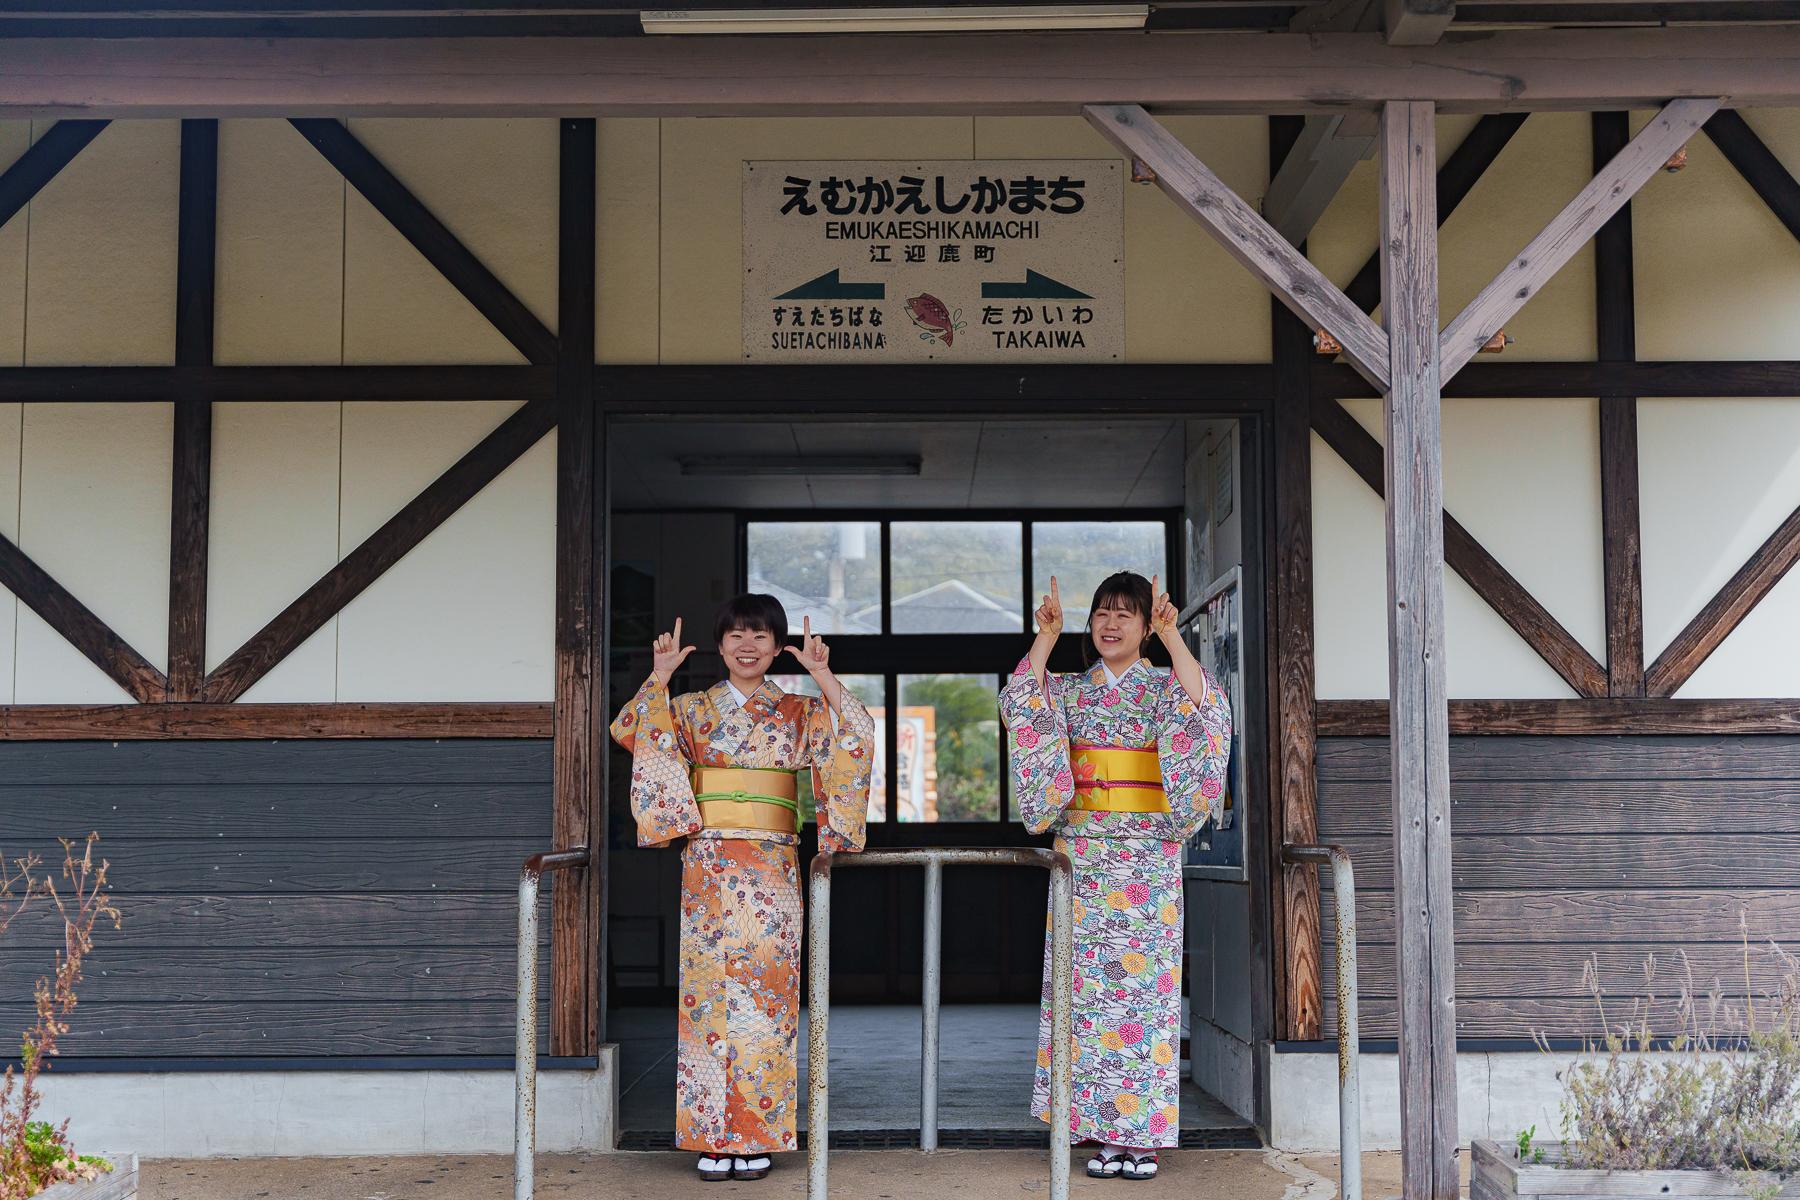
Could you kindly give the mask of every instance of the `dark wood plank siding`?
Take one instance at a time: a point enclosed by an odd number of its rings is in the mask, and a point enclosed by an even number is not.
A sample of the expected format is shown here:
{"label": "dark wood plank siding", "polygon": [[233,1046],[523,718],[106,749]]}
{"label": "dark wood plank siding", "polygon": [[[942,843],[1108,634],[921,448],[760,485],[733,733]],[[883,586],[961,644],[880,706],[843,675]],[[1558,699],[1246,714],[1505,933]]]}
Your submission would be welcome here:
{"label": "dark wood plank siding", "polygon": [[[1453,737],[1451,751],[1457,968],[1457,1025],[1460,1038],[1578,1037],[1599,1032],[1596,1004],[1583,987],[1583,970],[1594,959],[1615,1021],[1640,997],[1658,996],[1664,1026],[1684,950],[1700,988],[1734,997],[1773,983],[1759,943],[1800,944],[1800,737]],[[1318,749],[1320,838],[1348,846],[1356,860],[1362,1032],[1368,1038],[1396,1036],[1395,936],[1386,739],[1321,738]],[[1326,890],[1323,993],[1335,997],[1335,912]],[[1645,983],[1644,960],[1654,953],[1659,965],[1654,984]],[[1748,988],[1742,942],[1745,931],[1752,945]],[[1327,1035],[1335,1034],[1335,1003],[1327,1005]]]}
{"label": "dark wood plank siding", "polygon": [[[31,849],[58,863],[57,839],[99,831],[123,925],[99,935],[65,1053],[74,1056],[131,1057],[509,1055],[512,1049],[516,878],[524,856],[547,847],[551,829],[551,758],[548,740],[491,741],[0,743],[0,849],[10,858]],[[49,969],[61,930],[41,906],[19,919],[0,948],[0,1028],[20,1027],[32,979]],[[540,926],[540,979],[548,980],[548,877]]]}

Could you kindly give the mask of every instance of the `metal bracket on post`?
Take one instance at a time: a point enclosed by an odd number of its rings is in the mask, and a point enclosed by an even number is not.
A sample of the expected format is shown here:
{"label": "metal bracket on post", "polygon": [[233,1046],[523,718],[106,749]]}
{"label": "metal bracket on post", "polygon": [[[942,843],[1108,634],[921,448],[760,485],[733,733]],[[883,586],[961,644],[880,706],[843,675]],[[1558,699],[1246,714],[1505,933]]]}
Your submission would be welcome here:
{"label": "metal bracket on post", "polygon": [[989,848],[923,848],[838,855],[822,851],[812,862],[809,881],[809,1051],[807,1147],[809,1200],[828,1200],[828,1130],[830,887],[833,870],[856,866],[923,866],[926,870],[922,1024],[923,1057],[920,1144],[924,1151],[938,1146],[937,1101],[941,960],[942,871],[944,865],[1011,865],[1045,867],[1051,872],[1051,966],[1052,990],[1050,1123],[1050,1200],[1066,1200],[1069,1194],[1072,1025],[1073,905],[1072,865],[1065,854],[1039,849]]}
{"label": "metal bracket on post", "polygon": [[1340,1200],[1362,1200],[1358,996],[1355,892],[1353,866],[1348,850],[1338,845],[1290,845],[1283,846],[1283,862],[1295,865],[1329,865],[1332,874],[1335,903],[1338,1014],[1337,1019],[1340,1090]]}
{"label": "metal bracket on post", "polygon": [[538,982],[537,911],[540,877],[546,872],[588,866],[591,856],[586,846],[535,855],[524,861],[519,884],[515,1052],[515,1105],[514,1200],[533,1200],[536,1144],[537,988]]}

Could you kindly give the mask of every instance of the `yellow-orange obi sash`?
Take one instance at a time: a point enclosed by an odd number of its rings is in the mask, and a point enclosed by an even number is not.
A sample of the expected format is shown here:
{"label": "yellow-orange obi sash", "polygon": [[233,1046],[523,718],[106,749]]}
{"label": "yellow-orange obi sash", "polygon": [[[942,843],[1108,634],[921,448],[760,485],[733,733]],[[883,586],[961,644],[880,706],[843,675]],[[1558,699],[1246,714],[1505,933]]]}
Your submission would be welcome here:
{"label": "yellow-orange obi sash", "polygon": [[1076,796],[1069,807],[1082,810],[1143,813],[1170,812],[1162,778],[1159,757],[1155,747],[1130,748],[1097,746],[1075,743],[1072,749]]}
{"label": "yellow-orange obi sash", "polygon": [[800,824],[795,771],[780,769],[699,767],[693,771],[693,788],[704,825],[711,829],[732,829],[797,834]]}

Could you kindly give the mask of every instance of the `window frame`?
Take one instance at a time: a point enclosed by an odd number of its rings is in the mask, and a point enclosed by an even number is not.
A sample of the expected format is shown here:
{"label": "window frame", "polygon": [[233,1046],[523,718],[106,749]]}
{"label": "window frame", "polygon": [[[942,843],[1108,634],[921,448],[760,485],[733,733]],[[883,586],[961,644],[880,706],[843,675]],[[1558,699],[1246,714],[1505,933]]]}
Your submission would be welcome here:
{"label": "window frame", "polygon": [[[1053,508],[1012,509],[810,508],[741,509],[737,511],[736,585],[740,591],[748,588],[749,532],[751,524],[861,522],[878,524],[880,553],[880,634],[830,634],[834,673],[883,676],[886,697],[885,734],[890,757],[898,743],[900,677],[915,675],[962,675],[981,678],[989,673],[966,669],[970,662],[994,661],[1004,665],[991,674],[997,694],[1016,659],[1028,649],[1036,603],[1033,593],[1033,525],[1039,523],[1082,521],[1153,522],[1163,525],[1166,586],[1178,609],[1186,603],[1183,572],[1170,566],[1179,562],[1182,508],[1131,507],[1108,510]],[[892,627],[892,524],[915,522],[1011,522],[1020,525],[1022,624],[1020,633],[894,633]],[[998,737],[998,811],[986,821],[940,822],[964,827],[1009,823],[1012,784],[1006,737]],[[920,823],[898,823],[897,774],[890,763],[886,775],[886,826],[896,834]],[[1079,664],[1079,651],[1066,640],[1051,663],[1057,669],[1072,669]]]}

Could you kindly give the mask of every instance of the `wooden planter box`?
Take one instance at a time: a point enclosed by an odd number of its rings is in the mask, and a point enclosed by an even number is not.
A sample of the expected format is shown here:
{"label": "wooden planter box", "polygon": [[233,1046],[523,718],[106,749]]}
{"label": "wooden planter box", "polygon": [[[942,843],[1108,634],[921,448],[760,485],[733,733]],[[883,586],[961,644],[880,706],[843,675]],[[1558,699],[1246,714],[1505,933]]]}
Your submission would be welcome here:
{"label": "wooden planter box", "polygon": [[99,1152],[96,1156],[112,1164],[113,1170],[90,1181],[59,1183],[40,1193],[34,1200],[135,1200],[138,1193],[138,1162],[136,1154]]}
{"label": "wooden planter box", "polygon": [[[1675,1198],[1714,1200],[1746,1200],[1748,1194],[1731,1174],[1704,1170],[1652,1171],[1616,1171],[1577,1169],[1560,1166],[1561,1144],[1543,1143],[1544,1162],[1520,1162],[1515,1149],[1484,1138],[1473,1143],[1470,1188],[1470,1200],[1509,1200],[1514,1197],[1532,1197],[1538,1200],[1574,1200],[1599,1196],[1611,1200],[1671,1200]],[[1800,1178],[1788,1180],[1779,1193],[1779,1200],[1800,1200]]]}

